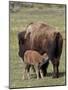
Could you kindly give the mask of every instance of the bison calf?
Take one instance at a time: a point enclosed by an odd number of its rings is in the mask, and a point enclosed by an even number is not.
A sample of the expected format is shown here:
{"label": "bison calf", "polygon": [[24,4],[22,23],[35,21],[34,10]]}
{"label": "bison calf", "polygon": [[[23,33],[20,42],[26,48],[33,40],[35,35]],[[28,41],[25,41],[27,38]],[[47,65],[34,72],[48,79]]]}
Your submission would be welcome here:
{"label": "bison calf", "polygon": [[[36,72],[37,78],[38,80],[41,76],[42,79],[44,75],[43,74],[42,67],[49,59],[47,54],[46,53],[42,55],[38,52],[33,50],[27,50],[24,55],[24,66],[25,66],[24,70],[24,74],[23,79],[25,79],[25,76],[27,76],[28,79],[30,79],[30,76],[29,71],[31,66],[33,66]],[[25,74],[26,74],[26,75],[25,75]]]}

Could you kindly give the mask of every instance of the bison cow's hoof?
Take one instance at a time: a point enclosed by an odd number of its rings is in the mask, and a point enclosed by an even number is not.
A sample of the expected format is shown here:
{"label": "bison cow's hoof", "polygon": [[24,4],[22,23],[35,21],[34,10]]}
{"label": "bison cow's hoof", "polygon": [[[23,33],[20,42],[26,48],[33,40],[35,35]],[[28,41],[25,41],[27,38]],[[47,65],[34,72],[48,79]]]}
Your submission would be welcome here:
{"label": "bison cow's hoof", "polygon": [[55,74],[53,74],[53,78],[59,78],[59,75]]}

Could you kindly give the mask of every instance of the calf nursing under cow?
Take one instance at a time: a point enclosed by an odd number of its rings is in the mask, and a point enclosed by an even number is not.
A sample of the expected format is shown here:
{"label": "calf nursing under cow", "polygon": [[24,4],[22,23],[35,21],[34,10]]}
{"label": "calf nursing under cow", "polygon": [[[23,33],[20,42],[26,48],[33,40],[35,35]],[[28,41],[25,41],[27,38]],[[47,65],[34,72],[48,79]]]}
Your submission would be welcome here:
{"label": "calf nursing under cow", "polygon": [[38,80],[40,77],[40,75],[42,79],[44,77],[43,73],[42,68],[43,65],[48,62],[49,59],[47,54],[46,53],[42,55],[38,52],[33,50],[27,50],[24,55],[24,67],[25,65],[23,78],[24,80],[26,75],[29,80],[30,77],[30,73],[29,75],[30,67],[33,66],[36,72],[37,78]]}
{"label": "calf nursing under cow", "polygon": [[[19,45],[19,55],[24,61],[24,53],[28,50],[34,50],[38,52],[42,55],[45,53],[47,53],[47,54],[49,58],[52,63],[53,67],[53,77],[57,77],[58,79],[59,75],[59,67],[60,57],[62,52],[63,40],[62,36],[60,32],[56,30],[57,29],[53,27],[48,25],[49,24],[41,23],[31,23],[27,26],[26,31],[22,32],[21,31],[18,35]],[[49,62],[47,62],[42,70],[44,74],[45,75],[47,71],[48,63]]]}

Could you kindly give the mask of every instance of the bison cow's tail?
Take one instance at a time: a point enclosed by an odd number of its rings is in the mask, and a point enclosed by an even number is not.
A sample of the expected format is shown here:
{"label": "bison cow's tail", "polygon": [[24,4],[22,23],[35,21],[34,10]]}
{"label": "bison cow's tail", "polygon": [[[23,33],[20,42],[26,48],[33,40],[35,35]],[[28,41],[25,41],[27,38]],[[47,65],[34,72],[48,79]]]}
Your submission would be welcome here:
{"label": "bison cow's tail", "polygon": [[63,40],[62,36],[59,31],[58,33],[57,31],[55,38],[55,49],[54,54],[55,58],[60,58],[62,52]]}

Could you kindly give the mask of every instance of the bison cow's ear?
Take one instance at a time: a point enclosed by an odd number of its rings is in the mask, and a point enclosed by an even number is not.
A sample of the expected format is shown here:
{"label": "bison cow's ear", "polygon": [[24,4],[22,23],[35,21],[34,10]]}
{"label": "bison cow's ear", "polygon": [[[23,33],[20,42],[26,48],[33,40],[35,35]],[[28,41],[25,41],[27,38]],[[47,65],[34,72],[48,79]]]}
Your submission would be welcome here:
{"label": "bison cow's ear", "polygon": [[25,40],[24,36],[25,36],[26,31],[22,31],[24,32],[19,32],[18,34],[18,38],[19,44],[24,44]]}
{"label": "bison cow's ear", "polygon": [[57,38],[59,38],[60,34],[60,32],[57,33]]}
{"label": "bison cow's ear", "polygon": [[54,36],[58,36],[56,37],[60,36],[60,32],[54,32]]}
{"label": "bison cow's ear", "polygon": [[60,32],[56,32],[55,37],[56,40],[58,40],[60,36]]}
{"label": "bison cow's ear", "polygon": [[60,34],[60,32],[54,32],[54,36],[55,38],[59,38]]}

